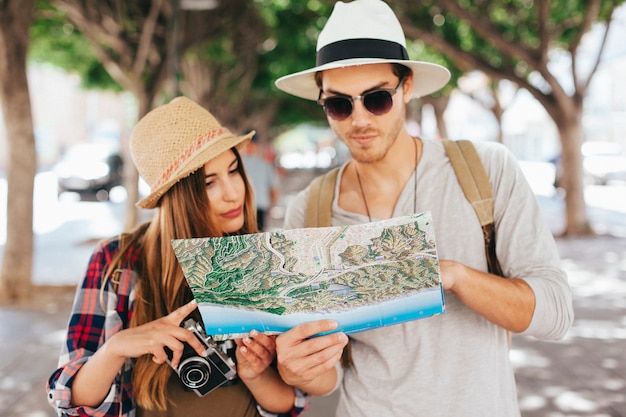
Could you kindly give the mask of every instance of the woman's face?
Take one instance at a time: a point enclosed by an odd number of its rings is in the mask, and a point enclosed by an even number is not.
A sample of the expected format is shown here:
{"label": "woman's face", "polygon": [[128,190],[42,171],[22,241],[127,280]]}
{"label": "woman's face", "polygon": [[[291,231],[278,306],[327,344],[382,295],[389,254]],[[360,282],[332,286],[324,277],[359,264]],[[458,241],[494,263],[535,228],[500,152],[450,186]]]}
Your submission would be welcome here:
{"label": "woman's face", "polygon": [[241,229],[244,223],[244,214],[245,188],[244,180],[239,171],[240,167],[236,155],[232,150],[228,150],[208,162],[204,165],[205,181],[205,185],[210,207],[210,216],[212,220],[222,231],[225,234],[233,233]]}

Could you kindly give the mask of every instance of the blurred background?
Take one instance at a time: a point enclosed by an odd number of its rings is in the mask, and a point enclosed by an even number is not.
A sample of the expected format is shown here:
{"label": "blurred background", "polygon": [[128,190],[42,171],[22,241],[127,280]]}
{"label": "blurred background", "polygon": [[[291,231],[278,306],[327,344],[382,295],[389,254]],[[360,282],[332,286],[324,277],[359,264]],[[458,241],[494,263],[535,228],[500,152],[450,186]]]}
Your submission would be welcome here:
{"label": "blurred background", "polygon": [[[316,103],[290,97],[273,87],[277,77],[314,66],[316,38],[335,1],[255,0],[103,0],[99,2],[0,0],[0,235],[0,353],[9,360],[0,363],[0,415],[49,416],[41,385],[54,364],[73,291],[97,242],[150,219],[152,212],[135,210],[134,202],[147,192],[147,185],[139,181],[128,154],[128,136],[137,120],[151,109],[183,93],[203,105],[234,132],[258,131],[258,154],[273,167],[278,178],[278,195],[269,210],[265,230],[280,230],[288,201],[317,175],[346,161],[350,154],[328,127],[322,110]],[[489,1],[485,2],[442,0],[436,3],[405,0],[388,1],[401,18],[411,58],[441,63],[454,74],[448,86],[434,95],[412,101],[407,120],[411,133],[429,139],[447,138],[502,142],[517,156],[557,242],[573,286],[578,321],[563,345],[519,339],[511,355],[517,366],[524,416],[626,416],[626,91],[626,7],[621,0]],[[26,363],[33,353],[41,356],[43,372],[8,364]],[[31,347],[25,351],[4,344],[16,338]],[[579,373],[572,371],[573,364],[582,366]],[[576,361],[577,355],[590,360]]]}

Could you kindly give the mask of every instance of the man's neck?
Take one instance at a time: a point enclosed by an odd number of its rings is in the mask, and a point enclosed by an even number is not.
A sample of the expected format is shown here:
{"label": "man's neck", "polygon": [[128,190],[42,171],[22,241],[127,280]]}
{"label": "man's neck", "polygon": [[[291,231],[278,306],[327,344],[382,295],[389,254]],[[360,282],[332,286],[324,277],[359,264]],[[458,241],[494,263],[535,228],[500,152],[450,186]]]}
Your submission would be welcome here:
{"label": "man's neck", "polygon": [[384,158],[374,163],[358,162],[354,160],[349,163],[344,172],[341,182],[339,201],[339,206],[346,210],[366,215],[372,219],[388,218],[392,216],[397,201],[408,181],[413,177],[420,159],[423,145],[420,139],[411,137],[407,134],[397,140]]}
{"label": "man's neck", "polygon": [[362,179],[364,181],[375,187],[382,186],[382,187],[389,186],[392,182],[403,187],[413,173],[421,157],[422,149],[423,145],[421,139],[412,137],[406,131],[404,135],[399,136],[387,153],[384,158],[378,161],[369,163],[359,162],[355,160],[349,164],[355,164]]}

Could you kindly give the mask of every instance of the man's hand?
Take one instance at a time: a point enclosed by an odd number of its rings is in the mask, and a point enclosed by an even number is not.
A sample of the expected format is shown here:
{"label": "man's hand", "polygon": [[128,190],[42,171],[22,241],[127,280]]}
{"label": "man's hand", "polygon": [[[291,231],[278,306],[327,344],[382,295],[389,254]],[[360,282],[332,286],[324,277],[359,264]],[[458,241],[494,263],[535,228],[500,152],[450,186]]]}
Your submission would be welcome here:
{"label": "man's hand", "polygon": [[464,304],[491,322],[513,332],[522,332],[527,329],[531,322],[534,312],[536,300],[534,292],[527,282],[518,278],[503,278],[489,273],[476,270],[457,262],[448,260],[440,260],[440,269],[443,289],[452,291]]}
{"label": "man's hand", "polygon": [[278,336],[276,340],[276,346],[278,362],[278,369],[283,379],[286,383],[297,387],[313,395],[326,395],[335,385],[337,376],[334,367],[341,357],[344,348],[348,342],[348,337],[342,332],[313,337],[318,334],[331,331],[337,329],[337,322],[333,320],[322,320],[320,321],[301,324]]}

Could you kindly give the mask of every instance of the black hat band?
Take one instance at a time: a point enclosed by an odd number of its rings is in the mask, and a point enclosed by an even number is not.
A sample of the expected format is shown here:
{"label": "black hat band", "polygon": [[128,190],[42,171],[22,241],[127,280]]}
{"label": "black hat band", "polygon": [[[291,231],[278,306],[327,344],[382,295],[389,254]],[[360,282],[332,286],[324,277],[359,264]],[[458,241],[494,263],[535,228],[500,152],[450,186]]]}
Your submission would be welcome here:
{"label": "black hat band", "polygon": [[316,66],[319,66],[337,61],[358,58],[373,58],[399,60],[409,60],[408,53],[405,47],[396,42],[377,39],[348,39],[331,43],[320,49],[317,54]]}

